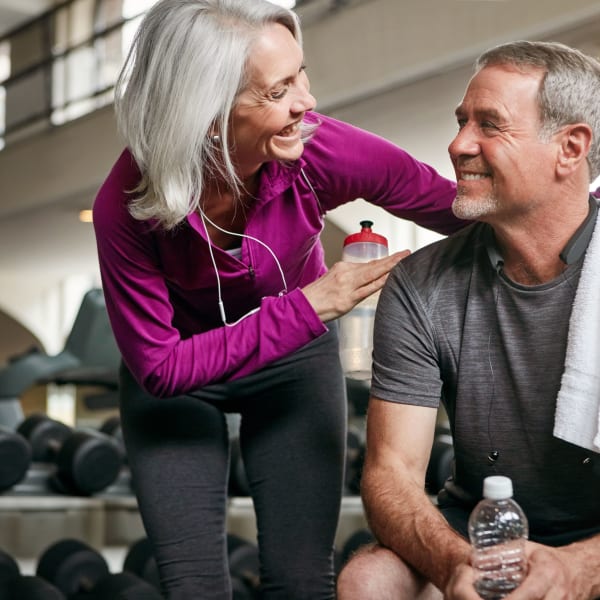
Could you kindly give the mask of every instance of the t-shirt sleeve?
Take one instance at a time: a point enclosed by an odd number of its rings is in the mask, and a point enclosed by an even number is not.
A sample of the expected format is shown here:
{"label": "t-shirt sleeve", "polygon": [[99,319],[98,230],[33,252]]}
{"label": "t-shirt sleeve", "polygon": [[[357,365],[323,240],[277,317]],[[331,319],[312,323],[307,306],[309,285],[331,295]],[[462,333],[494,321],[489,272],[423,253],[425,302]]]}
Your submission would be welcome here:
{"label": "t-shirt sleeve", "polygon": [[437,408],[440,404],[442,384],[433,328],[428,318],[424,304],[412,284],[402,264],[400,262],[391,273],[381,293],[375,317],[374,334],[373,365],[371,395],[386,401]]}

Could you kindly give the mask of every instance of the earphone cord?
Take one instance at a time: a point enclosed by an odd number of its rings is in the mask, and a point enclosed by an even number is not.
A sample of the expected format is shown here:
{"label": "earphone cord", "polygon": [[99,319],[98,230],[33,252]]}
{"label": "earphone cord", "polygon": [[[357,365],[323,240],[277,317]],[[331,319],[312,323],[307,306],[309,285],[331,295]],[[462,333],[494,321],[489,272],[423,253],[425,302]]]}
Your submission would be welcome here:
{"label": "earphone cord", "polygon": [[228,323],[226,317],[224,306],[221,293],[221,283],[206,222],[207,221],[218,230],[224,233],[238,237],[249,239],[261,245],[270,253],[274,260],[280,273],[284,287],[282,291],[277,295],[282,296],[288,292],[287,284],[283,270],[280,263],[275,254],[267,244],[252,236],[229,231],[219,226],[207,217],[200,207],[199,211],[206,235],[208,243],[211,260],[215,272],[217,283],[217,290],[219,311],[224,325],[230,327],[237,325],[241,321],[248,316],[258,311],[260,307],[255,308],[233,323]]}

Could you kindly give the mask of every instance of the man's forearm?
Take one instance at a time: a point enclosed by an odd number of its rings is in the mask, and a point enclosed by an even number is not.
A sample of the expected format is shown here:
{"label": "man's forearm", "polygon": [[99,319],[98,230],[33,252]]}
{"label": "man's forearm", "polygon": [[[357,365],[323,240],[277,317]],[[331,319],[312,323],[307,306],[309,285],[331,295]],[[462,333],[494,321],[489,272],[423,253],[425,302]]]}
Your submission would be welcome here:
{"label": "man's forearm", "polygon": [[443,591],[456,565],[469,561],[470,553],[470,545],[451,528],[421,488],[409,478],[398,478],[397,473],[373,469],[366,469],[363,475],[362,494],[368,521],[373,533],[382,545],[392,550],[417,571]]}

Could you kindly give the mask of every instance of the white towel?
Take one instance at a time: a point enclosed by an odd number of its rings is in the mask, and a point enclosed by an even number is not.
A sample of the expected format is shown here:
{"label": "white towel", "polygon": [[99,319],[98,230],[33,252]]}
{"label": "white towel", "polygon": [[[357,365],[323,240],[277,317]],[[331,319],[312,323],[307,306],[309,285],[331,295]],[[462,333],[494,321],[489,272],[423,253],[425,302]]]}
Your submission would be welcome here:
{"label": "white towel", "polygon": [[596,221],[595,229],[586,252],[570,319],[564,371],[556,404],[554,428],[554,436],[581,447],[600,453],[600,214]]}

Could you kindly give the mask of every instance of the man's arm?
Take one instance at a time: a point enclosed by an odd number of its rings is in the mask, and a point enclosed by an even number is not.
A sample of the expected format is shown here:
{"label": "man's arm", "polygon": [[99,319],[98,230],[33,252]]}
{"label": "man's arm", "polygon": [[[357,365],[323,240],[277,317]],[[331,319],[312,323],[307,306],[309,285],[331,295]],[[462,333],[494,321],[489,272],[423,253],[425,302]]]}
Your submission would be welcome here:
{"label": "man's arm", "polygon": [[367,423],[367,448],[361,484],[362,495],[368,522],[375,536],[382,545],[392,550],[440,589],[444,589],[456,566],[469,561],[470,545],[450,527],[425,493],[425,476],[431,450],[435,428],[437,409],[408,405],[385,401],[371,397],[369,404]]}

